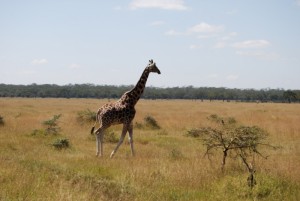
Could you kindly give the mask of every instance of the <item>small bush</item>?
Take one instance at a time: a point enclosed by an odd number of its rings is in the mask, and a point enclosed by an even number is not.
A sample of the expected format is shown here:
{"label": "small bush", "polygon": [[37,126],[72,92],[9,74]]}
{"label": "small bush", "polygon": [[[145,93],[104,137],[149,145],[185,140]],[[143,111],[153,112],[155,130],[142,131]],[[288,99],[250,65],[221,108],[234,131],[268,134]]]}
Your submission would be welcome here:
{"label": "small bush", "polygon": [[236,124],[237,122],[235,118],[231,117],[230,116],[227,120],[228,124]]}
{"label": "small bush", "polygon": [[46,134],[58,134],[61,129],[58,125],[58,119],[63,115],[59,114],[58,115],[54,115],[52,119],[44,121],[43,124],[44,125],[46,126],[45,133]]}
{"label": "small bush", "polygon": [[34,129],[31,133],[30,135],[33,136],[45,135],[46,134],[44,130],[40,129]]}
{"label": "small bush", "polygon": [[[116,136],[115,132],[109,129],[108,129],[106,130],[105,130],[103,138],[103,142],[106,143],[115,143],[119,142],[119,138]],[[90,135],[89,134],[88,139],[94,141],[96,139],[96,135]]]}
{"label": "small bush", "polygon": [[174,160],[182,159],[183,157],[183,155],[181,151],[175,148],[171,150],[170,154],[170,158]]}
{"label": "small bush", "polygon": [[85,109],[87,110],[79,111],[77,114],[77,118],[78,122],[83,123],[87,123],[96,121],[96,112],[91,111],[90,109]]}
{"label": "small bush", "polygon": [[4,121],[4,116],[3,118],[0,114],[0,126],[4,126],[5,122]]}
{"label": "small bush", "polygon": [[168,135],[168,132],[167,131],[163,129],[163,130],[160,131],[156,134],[158,135],[162,135],[160,136],[167,135]]}
{"label": "small bush", "polygon": [[69,148],[70,142],[69,144],[69,140],[65,138],[60,138],[62,139],[56,139],[52,144],[52,146],[56,148],[57,149]]}
{"label": "small bush", "polygon": [[137,122],[135,122],[134,127],[138,129],[143,129],[144,127],[145,126],[141,123]]}
{"label": "small bush", "polygon": [[189,130],[187,130],[186,135],[188,137],[194,137],[195,138],[200,137],[200,136],[202,133],[203,132],[199,129],[193,128]]}
{"label": "small bush", "polygon": [[225,118],[221,117],[216,114],[213,114],[211,115],[207,118],[213,122],[224,125],[232,125],[237,123],[236,119],[232,117]]}
{"label": "small bush", "polygon": [[144,119],[145,124],[146,126],[151,128],[154,129],[160,129],[160,127],[157,122],[154,118],[155,117],[153,117],[149,115],[147,115]]}
{"label": "small bush", "polygon": [[222,122],[223,119],[216,114],[213,114],[209,116],[208,119],[214,122],[218,123]]}
{"label": "small bush", "polygon": [[144,121],[143,123],[135,122],[134,127],[138,129],[159,129],[161,128],[158,124],[154,117],[150,116],[151,115],[147,115],[146,117],[145,115]]}
{"label": "small bush", "polygon": [[116,136],[114,132],[109,130],[106,130],[104,134],[104,142],[112,143],[116,143],[120,141],[119,140]]}

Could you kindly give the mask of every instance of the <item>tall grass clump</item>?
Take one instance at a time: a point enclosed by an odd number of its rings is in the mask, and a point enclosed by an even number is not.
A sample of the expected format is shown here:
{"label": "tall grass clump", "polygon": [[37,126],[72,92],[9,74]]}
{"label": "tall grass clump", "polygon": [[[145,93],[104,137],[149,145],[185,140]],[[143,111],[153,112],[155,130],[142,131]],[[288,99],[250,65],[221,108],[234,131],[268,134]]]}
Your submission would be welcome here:
{"label": "tall grass clump", "polygon": [[42,123],[45,127],[46,126],[45,130],[45,134],[58,134],[60,132],[61,128],[61,127],[58,126],[58,122],[59,118],[63,115],[61,114],[57,114],[59,115],[54,115],[52,118],[52,119],[47,120]]}
{"label": "tall grass clump", "polygon": [[[104,143],[115,143],[119,142],[119,139],[117,135],[116,135],[114,130],[110,128],[109,128],[104,131],[103,140]],[[88,138],[89,139],[93,141],[95,140],[95,135],[89,135]]]}
{"label": "tall grass clump", "polygon": [[57,149],[69,148],[70,144],[68,139],[66,138],[59,138],[61,139],[56,139],[52,144],[53,147]]}
{"label": "tall grass clump", "polygon": [[196,138],[200,137],[200,136],[202,132],[200,131],[202,130],[197,128],[194,128],[187,130],[185,135],[188,137],[191,137]]}
{"label": "tall grass clump", "polygon": [[4,116],[3,118],[0,114],[0,126],[4,126],[5,122],[4,121]]}
{"label": "tall grass clump", "polygon": [[143,123],[136,122],[134,126],[138,129],[152,129],[156,130],[161,129],[161,128],[157,121],[154,117],[150,115],[146,115],[143,120]]}
{"label": "tall grass clump", "polygon": [[81,123],[81,124],[86,123],[92,122],[96,121],[96,112],[91,111],[90,109],[86,109],[86,110],[79,111],[77,114],[77,121]]}
{"label": "tall grass clump", "polygon": [[119,140],[115,134],[115,132],[109,129],[107,129],[104,133],[104,138],[103,136],[104,142],[109,143],[117,143]]}
{"label": "tall grass clump", "polygon": [[43,129],[34,129],[31,133],[32,136],[45,135],[51,134],[56,135],[61,131],[61,127],[57,124],[59,123],[58,121],[62,115],[63,114],[57,114],[59,115],[54,115],[51,119],[43,121],[42,124],[45,128]]}
{"label": "tall grass clump", "polygon": [[152,129],[160,129],[160,127],[158,123],[155,118],[150,115],[147,115],[144,119],[144,120],[146,127],[148,127]]}
{"label": "tall grass clump", "polygon": [[256,185],[252,188],[250,188],[245,184],[244,179],[245,175],[238,175],[233,173],[224,176],[218,180],[212,182],[209,188],[212,193],[208,196],[207,200],[299,200],[300,193],[299,192],[299,184],[291,183],[283,180],[282,178],[274,177],[268,174],[264,174],[258,173],[257,176],[258,181]]}

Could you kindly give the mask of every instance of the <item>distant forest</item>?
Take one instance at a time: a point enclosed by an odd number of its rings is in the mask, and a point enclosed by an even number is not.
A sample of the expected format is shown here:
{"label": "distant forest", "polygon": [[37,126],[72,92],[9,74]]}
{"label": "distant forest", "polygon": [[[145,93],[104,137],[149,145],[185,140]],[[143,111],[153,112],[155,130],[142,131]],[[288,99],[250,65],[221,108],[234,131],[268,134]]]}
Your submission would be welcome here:
{"label": "distant forest", "polygon": [[[300,102],[300,90],[269,89],[269,88],[260,90],[252,89],[233,89],[221,87],[217,88],[213,87],[192,87],[194,86],[181,87],[159,88],[158,87],[146,87],[142,98],[147,99],[185,99],[214,100],[231,101],[231,100],[247,102],[254,102],[258,101],[263,102]],[[44,84],[40,85],[36,84],[26,85],[20,85],[0,84],[0,97],[30,97],[53,98],[113,98],[111,99],[119,98],[124,92],[133,88],[133,86],[118,86],[104,85],[82,84],[57,85],[51,84]]]}

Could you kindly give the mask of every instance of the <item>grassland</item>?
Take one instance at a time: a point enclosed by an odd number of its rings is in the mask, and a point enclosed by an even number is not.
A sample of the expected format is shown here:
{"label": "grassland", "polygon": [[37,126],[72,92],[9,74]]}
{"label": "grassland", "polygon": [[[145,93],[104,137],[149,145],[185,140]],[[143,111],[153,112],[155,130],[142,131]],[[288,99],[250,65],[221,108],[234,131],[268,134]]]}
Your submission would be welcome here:
{"label": "grassland", "polygon": [[[5,125],[0,127],[0,200],[176,200],[300,200],[300,104],[244,103],[177,100],[168,101],[164,100],[140,100],[136,107],[137,113],[134,122],[141,123],[146,115],[150,115],[156,119],[161,128],[157,130],[149,129],[134,129],[135,157],[131,157],[128,143],[123,144],[113,159],[109,159],[109,154],[117,144],[109,143],[104,144],[104,158],[95,158],[95,139],[89,133],[92,123],[77,122],[77,112],[88,109],[95,111],[109,100],[83,99],[40,99],[0,98],[0,115],[4,117]],[[228,117],[233,117],[242,124],[251,126],[256,125],[268,131],[270,143],[282,146],[278,151],[262,150],[269,155],[267,160],[258,157],[255,163],[257,171],[256,175],[257,185],[251,190],[246,184],[247,173],[242,163],[238,161],[229,160],[224,173],[220,171],[220,155],[215,155],[211,162],[203,156],[205,149],[199,140],[193,138],[189,138],[184,135],[188,129],[209,126],[211,122],[206,118],[212,114]],[[63,114],[58,124],[62,129],[59,135],[32,135],[34,129],[43,129],[42,122],[51,118],[57,114]],[[57,150],[51,145],[56,138],[68,138],[72,147],[67,149]],[[121,126],[115,126],[110,130],[118,135],[121,131]]]}

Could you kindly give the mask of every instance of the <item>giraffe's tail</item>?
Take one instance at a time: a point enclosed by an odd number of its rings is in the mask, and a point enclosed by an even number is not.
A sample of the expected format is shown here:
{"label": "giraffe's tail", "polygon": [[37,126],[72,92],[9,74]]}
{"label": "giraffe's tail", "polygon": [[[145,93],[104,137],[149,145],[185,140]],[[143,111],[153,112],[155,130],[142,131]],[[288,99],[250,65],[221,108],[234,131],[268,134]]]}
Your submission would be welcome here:
{"label": "giraffe's tail", "polygon": [[99,117],[98,117],[101,111],[101,107],[97,112],[95,122],[93,127],[92,128],[90,133],[93,134],[94,132],[95,127],[98,121],[99,121]]}
{"label": "giraffe's tail", "polygon": [[90,133],[91,133],[91,136],[93,134],[95,127],[96,126],[93,126]]}

